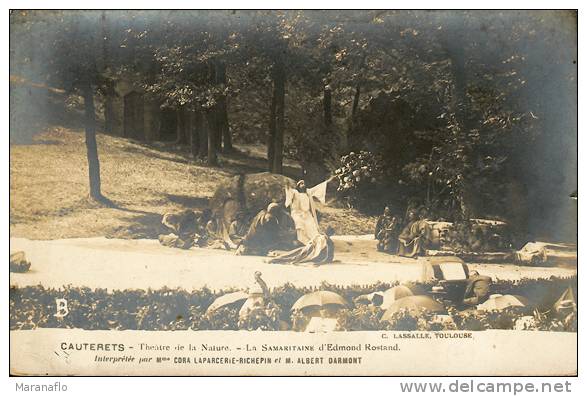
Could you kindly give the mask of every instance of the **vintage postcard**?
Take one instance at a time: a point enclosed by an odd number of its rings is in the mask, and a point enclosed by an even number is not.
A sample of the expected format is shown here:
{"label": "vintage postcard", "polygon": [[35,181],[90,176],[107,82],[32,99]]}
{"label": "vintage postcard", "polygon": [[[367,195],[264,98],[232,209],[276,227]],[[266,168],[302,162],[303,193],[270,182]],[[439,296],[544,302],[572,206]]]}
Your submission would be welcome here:
{"label": "vintage postcard", "polygon": [[11,10],[10,21],[10,374],[17,376],[65,375],[306,376],[376,375],[381,376],[577,376],[577,11],[564,10],[469,11],[465,10]]}

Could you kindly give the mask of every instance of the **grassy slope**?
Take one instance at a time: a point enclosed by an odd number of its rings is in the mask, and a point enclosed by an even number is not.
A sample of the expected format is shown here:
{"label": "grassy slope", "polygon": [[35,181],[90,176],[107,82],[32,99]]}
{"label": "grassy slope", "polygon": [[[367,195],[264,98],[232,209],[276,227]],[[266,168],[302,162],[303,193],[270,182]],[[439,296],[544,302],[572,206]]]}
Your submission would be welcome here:
{"label": "grassy slope", "polygon": [[[103,193],[116,204],[116,208],[103,207],[88,199],[87,165],[83,132],[59,127],[53,127],[35,137],[35,144],[10,146],[10,226],[11,236],[35,239],[51,239],[96,236],[131,237],[155,237],[160,231],[160,221],[162,213],[187,208],[201,208],[206,206],[217,185],[236,173],[262,171],[264,167],[264,159],[240,154],[222,157],[222,168],[209,168],[193,162],[185,154],[145,145],[122,138],[99,134],[98,139]],[[360,216],[354,211],[329,206],[323,210],[323,225],[332,225],[339,234],[353,234],[370,233],[374,226],[374,218]]]}

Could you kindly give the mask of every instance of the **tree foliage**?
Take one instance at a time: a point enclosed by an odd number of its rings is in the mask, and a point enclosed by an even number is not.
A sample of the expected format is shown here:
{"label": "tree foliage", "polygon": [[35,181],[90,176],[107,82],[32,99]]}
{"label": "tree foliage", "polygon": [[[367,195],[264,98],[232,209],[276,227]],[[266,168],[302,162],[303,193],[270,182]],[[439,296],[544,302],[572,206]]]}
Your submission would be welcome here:
{"label": "tree foliage", "polygon": [[[26,11],[11,14],[11,25],[21,45],[11,44],[12,66],[24,77],[70,90],[87,81],[100,92],[105,92],[120,78],[131,78],[144,88],[145,95],[163,108],[204,114],[218,149],[220,141],[229,139],[250,143],[266,143],[270,170],[281,172],[282,154],[299,159],[305,169],[335,170],[342,155],[363,150],[382,156],[387,176],[382,199],[399,201],[401,206],[414,199],[442,217],[455,219],[476,216],[513,217],[522,225],[529,220],[508,205],[512,193],[542,195],[554,181],[565,177],[565,164],[551,170],[545,165],[531,166],[542,157],[564,163],[564,153],[576,132],[561,140],[555,137],[565,129],[577,130],[572,121],[577,102],[572,94],[576,78],[575,13],[560,11],[325,11],[307,10],[177,11]],[[527,203],[526,208],[560,205],[553,197],[537,203]]]}

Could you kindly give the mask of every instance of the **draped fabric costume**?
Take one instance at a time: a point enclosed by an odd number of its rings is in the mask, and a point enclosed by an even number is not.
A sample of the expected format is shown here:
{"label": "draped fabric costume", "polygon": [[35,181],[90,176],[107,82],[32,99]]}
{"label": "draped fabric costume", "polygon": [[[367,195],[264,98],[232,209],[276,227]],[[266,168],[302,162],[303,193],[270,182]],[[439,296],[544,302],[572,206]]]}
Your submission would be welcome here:
{"label": "draped fabric costume", "polygon": [[398,237],[399,241],[399,247],[398,254],[401,256],[410,257],[414,257],[425,254],[425,250],[430,240],[431,234],[430,226],[428,224],[425,220],[415,220],[407,225]]}
{"label": "draped fabric costume", "polygon": [[334,255],[334,246],[332,240],[327,235],[319,233],[308,243],[304,246],[290,251],[279,256],[273,258],[268,261],[270,263],[301,263],[305,262],[322,263],[332,262]]}
{"label": "draped fabric costume", "polygon": [[247,225],[244,221],[238,220],[234,220],[230,225],[228,232],[228,234],[230,241],[238,246],[244,237],[247,233],[248,229],[247,230]]}
{"label": "draped fabric costume", "polygon": [[326,191],[328,180],[312,188],[308,188],[305,192],[300,192],[296,189],[292,188],[286,188],[286,193],[285,208],[290,207],[291,216],[294,221],[298,240],[305,245],[320,233],[315,206],[314,197],[325,205]]}
{"label": "draped fabric costume", "polygon": [[333,261],[334,251],[334,246],[332,240],[325,234],[320,231],[317,218],[314,198],[318,199],[320,202],[325,203],[326,191],[328,180],[316,186],[308,189],[304,192],[300,192],[296,189],[290,188],[286,188],[286,197],[285,206],[290,208],[291,212],[291,216],[295,224],[297,239],[305,245],[269,260],[270,263],[300,263],[305,262],[324,263]]}
{"label": "draped fabric costume", "polygon": [[252,255],[266,255],[268,251],[275,247],[279,241],[279,225],[277,219],[269,214],[266,210],[261,210],[255,217],[252,222],[247,233],[242,240],[237,251],[237,254]]}
{"label": "draped fabric costume", "polygon": [[398,234],[399,222],[396,216],[389,214],[383,214],[378,219],[375,231],[375,237],[378,241],[377,250],[390,253],[396,253],[398,248]]}

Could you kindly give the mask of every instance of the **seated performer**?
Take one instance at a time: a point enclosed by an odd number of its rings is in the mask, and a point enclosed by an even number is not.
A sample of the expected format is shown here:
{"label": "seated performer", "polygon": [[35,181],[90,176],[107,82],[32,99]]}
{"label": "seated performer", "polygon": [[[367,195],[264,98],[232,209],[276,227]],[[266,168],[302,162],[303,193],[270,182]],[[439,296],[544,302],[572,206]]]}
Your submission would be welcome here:
{"label": "seated performer", "polygon": [[237,255],[265,255],[279,243],[279,224],[276,216],[279,209],[279,205],[275,203],[270,203],[266,210],[262,210],[254,217],[247,233],[241,241],[236,252]]}
{"label": "seated performer", "polygon": [[206,231],[205,226],[211,215],[210,210],[205,210],[201,212],[197,212],[188,209],[178,213],[168,213],[163,216],[161,223],[170,229],[172,233],[165,235],[159,235],[159,239],[160,243],[166,246],[184,249],[189,249],[194,246],[205,246],[208,237]]}
{"label": "seated performer", "polygon": [[398,244],[398,233],[399,221],[397,217],[391,213],[390,207],[386,206],[382,215],[378,219],[375,231],[375,238],[378,240],[377,249],[379,251],[395,254],[397,252]]}
{"label": "seated performer", "polygon": [[245,220],[245,215],[242,211],[236,212],[235,219],[231,223],[229,227],[229,231],[228,232],[230,240],[238,246],[246,234],[247,232],[247,224]]}
{"label": "seated performer", "polygon": [[317,264],[329,263],[333,261],[334,253],[334,246],[330,236],[334,234],[334,229],[329,226],[324,234],[319,232],[312,240],[308,242],[305,246],[297,248],[288,252],[268,260],[269,263],[298,263],[311,262]]}
{"label": "seated performer", "polygon": [[408,213],[407,224],[398,237],[399,245],[398,254],[401,256],[415,258],[420,255],[424,255],[430,239],[431,231],[426,219],[426,213],[425,208],[421,210],[419,219],[416,214],[416,211],[412,209]]}

